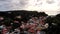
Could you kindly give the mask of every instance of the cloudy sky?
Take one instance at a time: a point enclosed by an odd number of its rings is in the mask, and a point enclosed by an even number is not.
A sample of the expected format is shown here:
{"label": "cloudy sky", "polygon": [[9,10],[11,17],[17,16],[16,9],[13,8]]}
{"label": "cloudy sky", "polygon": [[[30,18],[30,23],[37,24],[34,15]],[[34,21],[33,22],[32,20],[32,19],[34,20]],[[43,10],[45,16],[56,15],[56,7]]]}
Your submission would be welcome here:
{"label": "cloudy sky", "polygon": [[60,13],[60,0],[0,0],[0,11],[15,10],[33,10],[31,11],[35,10],[39,12],[42,11],[43,11],[50,15],[55,15],[59,13]]}

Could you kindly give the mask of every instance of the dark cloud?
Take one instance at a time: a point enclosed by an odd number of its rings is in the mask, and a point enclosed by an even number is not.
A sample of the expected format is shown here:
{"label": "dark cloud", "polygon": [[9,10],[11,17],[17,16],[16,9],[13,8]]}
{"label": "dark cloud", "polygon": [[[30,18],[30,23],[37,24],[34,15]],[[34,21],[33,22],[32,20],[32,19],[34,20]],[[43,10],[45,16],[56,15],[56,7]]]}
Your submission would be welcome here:
{"label": "dark cloud", "polygon": [[27,4],[27,1],[25,0],[15,0],[17,1],[13,0],[0,0],[0,10],[11,10],[16,9],[20,9],[24,8]]}
{"label": "dark cloud", "polygon": [[0,0],[1,1],[7,1],[5,0]]}
{"label": "dark cloud", "polygon": [[52,4],[56,2],[54,0],[48,1],[50,0],[45,1],[49,4]]}
{"label": "dark cloud", "polygon": [[29,2],[25,0],[21,0],[20,3],[22,5],[27,5],[28,3]]}

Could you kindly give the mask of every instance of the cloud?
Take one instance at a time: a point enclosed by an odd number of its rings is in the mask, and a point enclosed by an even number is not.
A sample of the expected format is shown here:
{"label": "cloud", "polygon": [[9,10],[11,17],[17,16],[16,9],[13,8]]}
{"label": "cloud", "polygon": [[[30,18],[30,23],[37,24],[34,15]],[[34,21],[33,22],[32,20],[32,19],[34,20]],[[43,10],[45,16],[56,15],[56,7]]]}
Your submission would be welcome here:
{"label": "cloud", "polygon": [[[28,5],[27,5],[25,9],[28,10],[32,10],[43,11],[50,15],[54,15],[58,14],[59,10],[60,12],[60,7],[57,5],[60,3],[56,0],[52,1],[49,1],[53,3],[49,3],[45,2],[48,0],[40,0],[39,2],[32,0],[30,0]],[[42,3],[42,4],[41,5],[41,3]]]}
{"label": "cloud", "polygon": [[24,8],[27,3],[27,1],[23,0],[0,0],[0,11],[5,10],[3,11],[8,10],[19,10]]}
{"label": "cloud", "polygon": [[37,0],[39,1],[35,0],[0,0],[0,11],[11,10],[33,10],[31,11],[35,10],[39,11],[43,11],[50,15],[54,14],[52,15],[54,15],[58,13],[60,13],[59,10],[60,12],[60,2],[57,0],[49,1],[49,2],[46,0]]}
{"label": "cloud", "polygon": [[0,0],[0,11],[10,10],[10,2],[12,1],[8,0]]}
{"label": "cloud", "polygon": [[14,10],[21,10],[22,9],[23,10],[28,3],[28,1],[26,0],[15,0],[17,1],[13,0],[9,3],[11,3],[10,6],[11,4],[11,9]]}
{"label": "cloud", "polygon": [[55,1],[53,0],[47,0],[46,2],[49,4],[55,3]]}

